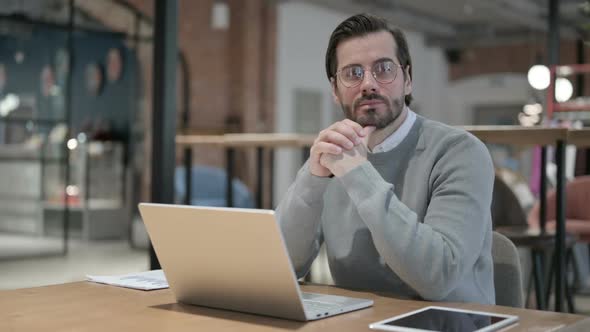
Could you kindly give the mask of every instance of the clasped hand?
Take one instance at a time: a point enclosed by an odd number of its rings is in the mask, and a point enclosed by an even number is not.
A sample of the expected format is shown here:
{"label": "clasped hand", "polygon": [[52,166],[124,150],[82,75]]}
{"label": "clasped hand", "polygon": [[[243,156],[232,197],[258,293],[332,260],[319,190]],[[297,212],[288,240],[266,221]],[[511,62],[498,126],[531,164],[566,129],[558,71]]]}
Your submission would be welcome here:
{"label": "clasped hand", "polygon": [[322,177],[334,175],[340,177],[347,173],[367,160],[368,144],[368,140],[375,127],[363,127],[350,119],[346,119],[335,123],[320,132],[310,150],[310,159],[309,166],[311,174]]}

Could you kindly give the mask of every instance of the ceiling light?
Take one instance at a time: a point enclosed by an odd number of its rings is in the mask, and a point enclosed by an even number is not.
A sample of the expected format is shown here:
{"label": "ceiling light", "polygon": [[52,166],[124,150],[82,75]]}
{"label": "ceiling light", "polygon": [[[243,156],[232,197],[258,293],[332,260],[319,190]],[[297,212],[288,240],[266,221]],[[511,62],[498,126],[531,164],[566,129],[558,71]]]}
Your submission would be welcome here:
{"label": "ceiling light", "polygon": [[535,65],[530,68],[528,72],[527,77],[529,83],[533,88],[538,90],[542,90],[546,89],[549,85],[550,81],[550,71],[546,66],[542,65]]}
{"label": "ceiling light", "polygon": [[230,23],[230,10],[229,5],[225,2],[219,1],[215,1],[212,6],[211,15],[211,21],[212,29],[219,30],[228,30]]}
{"label": "ceiling light", "polygon": [[24,52],[20,51],[17,51],[14,56],[15,62],[18,64],[22,64],[24,60],[25,56]]}
{"label": "ceiling light", "polygon": [[573,86],[571,82],[566,78],[558,78],[556,79],[555,90],[555,98],[557,102],[564,102],[568,100],[572,97],[573,93]]}
{"label": "ceiling light", "polygon": [[78,141],[74,138],[67,140],[67,146],[69,150],[75,150],[78,146]]}
{"label": "ceiling light", "polygon": [[0,116],[5,117],[10,113],[18,108],[20,104],[20,99],[17,95],[9,93],[1,100],[0,101]]}
{"label": "ceiling light", "polygon": [[69,196],[77,196],[80,194],[80,190],[78,186],[74,185],[68,185],[66,188],[66,194]]}

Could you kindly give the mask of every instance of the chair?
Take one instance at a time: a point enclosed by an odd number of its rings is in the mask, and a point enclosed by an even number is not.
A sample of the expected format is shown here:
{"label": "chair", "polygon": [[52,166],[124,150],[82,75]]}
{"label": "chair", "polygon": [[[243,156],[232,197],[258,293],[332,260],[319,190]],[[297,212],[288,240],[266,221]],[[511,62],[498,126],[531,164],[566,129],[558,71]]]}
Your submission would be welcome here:
{"label": "chair", "polygon": [[[227,175],[223,169],[207,166],[198,165],[192,167],[191,174],[191,205],[211,206],[220,207],[226,206],[226,187]],[[247,208],[254,208],[255,206],[252,195],[246,185],[238,179],[234,178],[232,182],[233,195],[234,199],[234,207]],[[174,182],[176,201],[183,204],[185,200],[186,173],[184,167],[177,167],[175,171],[175,177]]]}
{"label": "chair", "polygon": [[514,244],[508,238],[494,230],[492,244],[492,255],[494,267],[494,279],[496,302],[497,305],[516,307],[521,308],[524,306],[522,278],[522,274],[518,251]]}
{"label": "chair", "polygon": [[[590,251],[590,176],[580,176],[567,183],[565,188],[566,194],[566,219],[565,223],[566,233],[573,235],[576,241],[588,244]],[[556,225],[556,192],[554,189],[547,192],[546,219],[547,217],[546,229],[554,232]],[[528,215],[527,221],[530,226],[534,228],[539,228],[540,203],[538,201],[533,207]],[[569,249],[566,253],[566,264],[573,266],[576,279],[579,279],[579,273],[575,257],[575,251]],[[569,306],[573,309],[573,300],[570,294],[572,286],[568,285],[566,288],[566,294]],[[552,260],[551,265],[554,265]],[[581,280],[574,280],[574,282]]]}
{"label": "chair", "polygon": [[[581,176],[575,178],[567,184],[565,189],[566,193],[566,232],[577,236],[578,241],[584,242],[590,244],[590,176]],[[554,231],[556,222],[556,190],[549,190],[547,194],[546,214],[547,218],[546,228]],[[539,216],[540,204],[537,202],[531,210],[528,216],[528,224],[534,227],[539,227]]]}
{"label": "chair", "polygon": [[[527,285],[527,290],[525,300],[527,308],[533,286],[535,290],[536,307],[540,310],[546,309],[548,287],[544,280],[546,268],[545,259],[545,254],[554,248],[555,241],[554,234],[549,232],[541,234],[539,230],[528,226],[525,209],[535,201],[531,201],[532,193],[528,192],[526,181],[513,172],[505,169],[497,169],[495,178],[492,205],[492,217],[494,229],[508,238],[518,247],[530,249],[532,266],[530,275]],[[571,236],[566,238],[566,246],[569,252],[574,244]],[[572,297],[567,295],[571,310],[573,310]]]}

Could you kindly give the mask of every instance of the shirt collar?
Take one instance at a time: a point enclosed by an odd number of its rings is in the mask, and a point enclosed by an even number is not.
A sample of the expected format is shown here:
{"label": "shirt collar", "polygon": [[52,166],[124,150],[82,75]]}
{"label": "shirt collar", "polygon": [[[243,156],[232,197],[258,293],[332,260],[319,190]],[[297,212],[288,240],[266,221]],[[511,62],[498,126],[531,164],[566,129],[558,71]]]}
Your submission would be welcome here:
{"label": "shirt collar", "polygon": [[406,118],[399,128],[379,144],[372,149],[372,153],[380,153],[387,152],[393,149],[399,145],[408,134],[412,127],[416,119],[416,114],[412,110],[408,108],[408,113]]}

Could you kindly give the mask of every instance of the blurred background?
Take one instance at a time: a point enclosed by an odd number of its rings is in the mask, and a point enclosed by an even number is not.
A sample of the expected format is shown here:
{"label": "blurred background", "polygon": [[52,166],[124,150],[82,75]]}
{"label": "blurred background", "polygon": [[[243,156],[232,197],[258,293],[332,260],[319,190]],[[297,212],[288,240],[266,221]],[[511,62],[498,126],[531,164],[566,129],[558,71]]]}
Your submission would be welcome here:
{"label": "blurred background", "polygon": [[[338,0],[174,0],[0,0],[0,290],[84,280],[86,274],[114,274],[149,270],[149,241],[137,210],[139,201],[171,200],[178,203],[221,206],[226,205],[227,158],[233,162],[232,206],[275,208],[306,156],[300,149],[284,146],[259,154],[248,148],[229,151],[214,144],[174,145],[175,135],[199,137],[241,133],[292,133],[312,135],[342,117],[340,106],[334,104],[323,64],[329,36],[338,23],[357,12],[380,14],[406,31],[413,63],[414,101],[410,108],[423,116],[455,126],[480,125],[557,126],[580,128],[590,126],[590,1],[586,0]],[[527,214],[538,198],[539,148],[488,144],[497,169],[511,175],[510,186]],[[589,149],[572,147],[568,150],[566,175],[570,180],[590,173]],[[578,280],[588,277],[588,249],[584,246],[580,251]],[[547,178],[551,188],[554,178],[550,152]],[[558,104],[570,105],[567,111],[546,114]],[[555,71],[551,65],[582,65]],[[552,91],[555,100],[546,96]]]}

